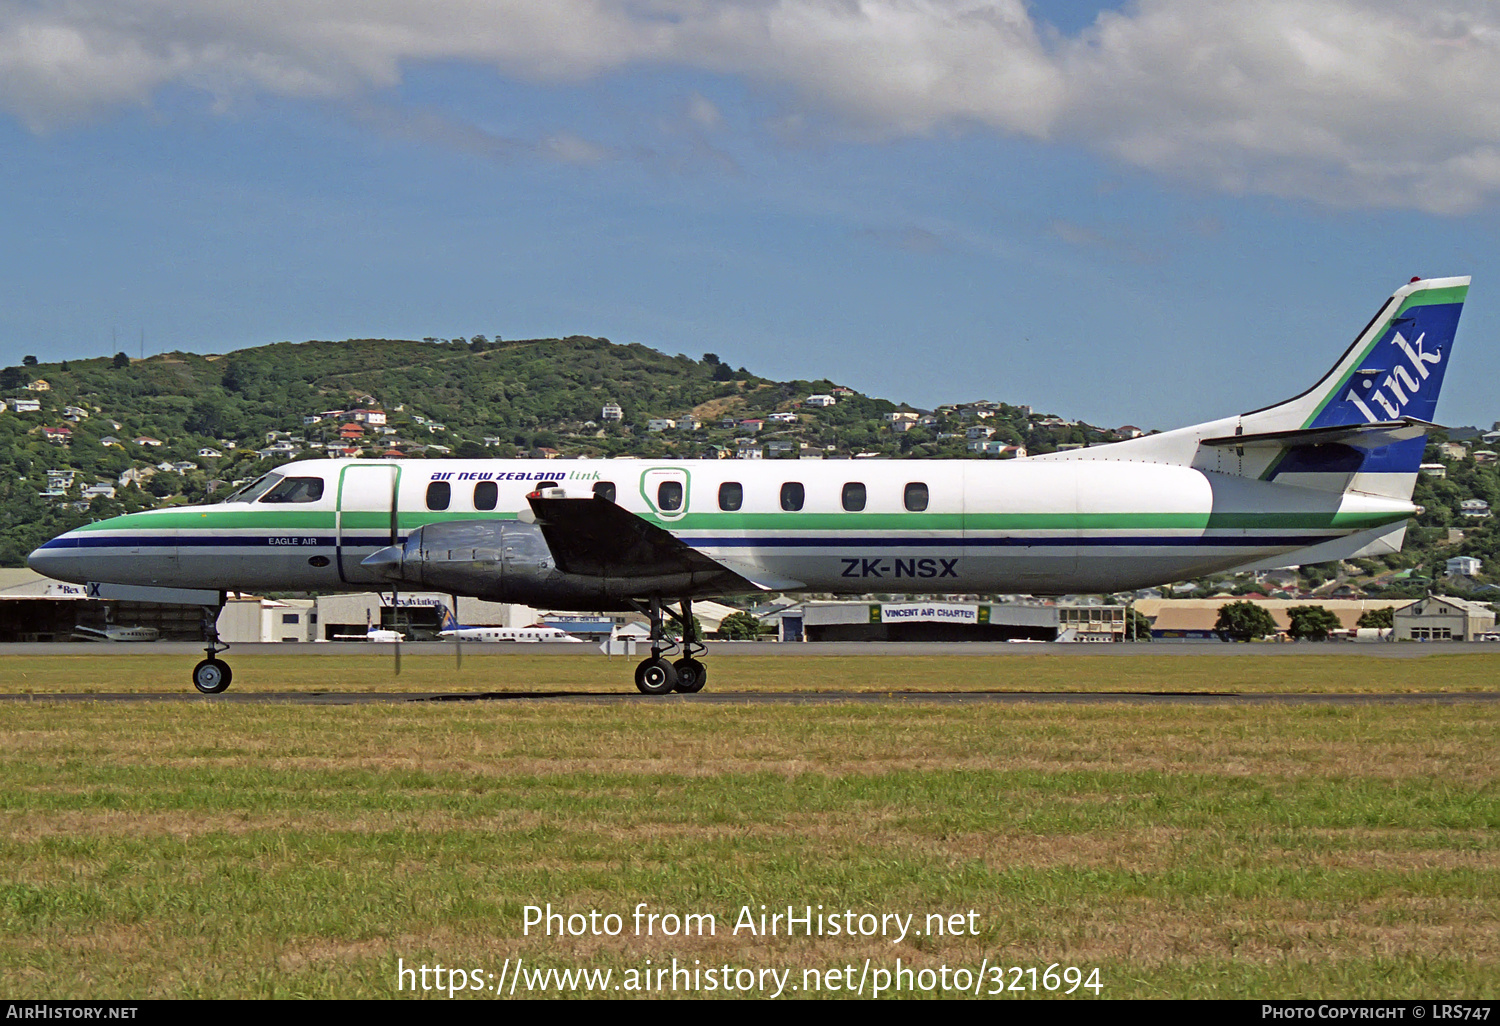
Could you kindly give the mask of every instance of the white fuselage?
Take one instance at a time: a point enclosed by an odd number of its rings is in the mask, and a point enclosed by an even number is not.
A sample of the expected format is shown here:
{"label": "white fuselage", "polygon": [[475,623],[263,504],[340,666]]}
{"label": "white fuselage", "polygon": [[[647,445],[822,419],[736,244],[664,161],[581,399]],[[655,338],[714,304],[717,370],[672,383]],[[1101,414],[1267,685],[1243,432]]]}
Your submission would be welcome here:
{"label": "white fuselage", "polygon": [[1414,507],[1402,499],[1283,485],[1183,465],[1097,458],[1085,460],[932,461],[906,460],[651,461],[647,460],[319,460],[286,464],[272,473],[309,484],[281,490],[295,501],[238,501],[144,512],[84,526],[45,545],[31,556],[30,565],[55,579],[227,590],[364,590],[390,583],[361,560],[424,525],[445,521],[526,519],[529,493],[545,487],[572,498],[604,492],[616,504],[749,577],[776,582],[775,589],[839,593],[1099,592],[1133,588],[1215,572],[1402,522]]}

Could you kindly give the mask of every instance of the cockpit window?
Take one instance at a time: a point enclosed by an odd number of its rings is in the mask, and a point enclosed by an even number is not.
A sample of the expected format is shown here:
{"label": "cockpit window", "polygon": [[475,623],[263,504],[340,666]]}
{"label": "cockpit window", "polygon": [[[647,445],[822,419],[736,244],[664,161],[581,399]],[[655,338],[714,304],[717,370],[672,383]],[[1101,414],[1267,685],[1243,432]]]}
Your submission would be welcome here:
{"label": "cockpit window", "polygon": [[223,502],[227,503],[236,502],[253,502],[283,479],[281,474],[265,474],[260,477],[237,489],[224,498]]}
{"label": "cockpit window", "polygon": [[324,491],[324,482],[322,478],[314,477],[285,477],[258,500],[262,503],[308,503],[321,499]]}

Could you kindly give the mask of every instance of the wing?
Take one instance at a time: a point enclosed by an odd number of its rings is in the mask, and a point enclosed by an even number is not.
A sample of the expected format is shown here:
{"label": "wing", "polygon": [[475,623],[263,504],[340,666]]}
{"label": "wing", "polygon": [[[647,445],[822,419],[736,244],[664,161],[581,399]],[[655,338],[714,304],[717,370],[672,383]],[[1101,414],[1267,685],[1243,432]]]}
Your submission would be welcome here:
{"label": "wing", "polygon": [[617,579],[689,575],[699,580],[711,579],[715,587],[727,592],[801,588],[803,583],[765,573],[762,569],[708,556],[667,532],[600,496],[588,498],[545,498],[535,493],[528,498],[538,524],[559,568],[568,573]]}

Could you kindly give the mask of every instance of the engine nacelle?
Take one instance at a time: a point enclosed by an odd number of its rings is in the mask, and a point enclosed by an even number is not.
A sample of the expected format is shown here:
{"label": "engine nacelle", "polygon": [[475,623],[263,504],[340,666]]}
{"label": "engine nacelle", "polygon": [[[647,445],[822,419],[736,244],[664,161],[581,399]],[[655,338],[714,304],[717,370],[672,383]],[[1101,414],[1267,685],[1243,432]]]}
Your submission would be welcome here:
{"label": "engine nacelle", "polygon": [[554,609],[616,610],[631,609],[628,599],[654,593],[678,594],[683,582],[679,575],[659,578],[611,578],[567,573],[559,569],[539,526],[518,521],[473,520],[430,523],[410,533],[401,545],[381,549],[362,562],[392,580],[429,590]]}

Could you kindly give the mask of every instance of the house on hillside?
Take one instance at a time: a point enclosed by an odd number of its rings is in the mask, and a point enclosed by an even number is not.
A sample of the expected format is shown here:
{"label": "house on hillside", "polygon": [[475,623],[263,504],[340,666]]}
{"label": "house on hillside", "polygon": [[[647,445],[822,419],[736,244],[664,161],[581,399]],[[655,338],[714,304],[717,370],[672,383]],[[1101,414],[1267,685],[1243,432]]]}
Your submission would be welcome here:
{"label": "house on hillside", "polygon": [[45,438],[49,441],[60,444],[65,444],[71,441],[72,433],[70,428],[66,426],[59,426],[57,427],[43,427],[42,432]]}
{"label": "house on hillside", "polygon": [[155,438],[147,436],[140,436],[133,440],[135,445],[147,447],[161,447],[163,442]]}
{"label": "house on hillside", "polygon": [[808,396],[804,401],[804,405],[817,408],[830,407],[836,405],[837,400],[833,394],[816,394]]}
{"label": "house on hillside", "polygon": [[608,422],[621,422],[623,419],[623,408],[617,403],[612,401],[607,403],[602,407],[601,414],[601,420]]}
{"label": "house on hillside", "polygon": [[1479,519],[1488,518],[1492,515],[1489,504],[1485,499],[1464,499],[1460,504],[1461,516]]}
{"label": "house on hillside", "polygon": [[1449,558],[1445,564],[1445,573],[1450,576],[1474,576],[1479,573],[1482,561],[1475,557],[1463,556]]}
{"label": "house on hillside", "polygon": [[41,392],[50,391],[51,385],[44,379],[37,379],[26,385],[26,389],[36,392]]}
{"label": "house on hillside", "polygon": [[17,413],[32,412],[40,412],[40,400],[28,398],[17,398],[9,401],[12,409]]}

